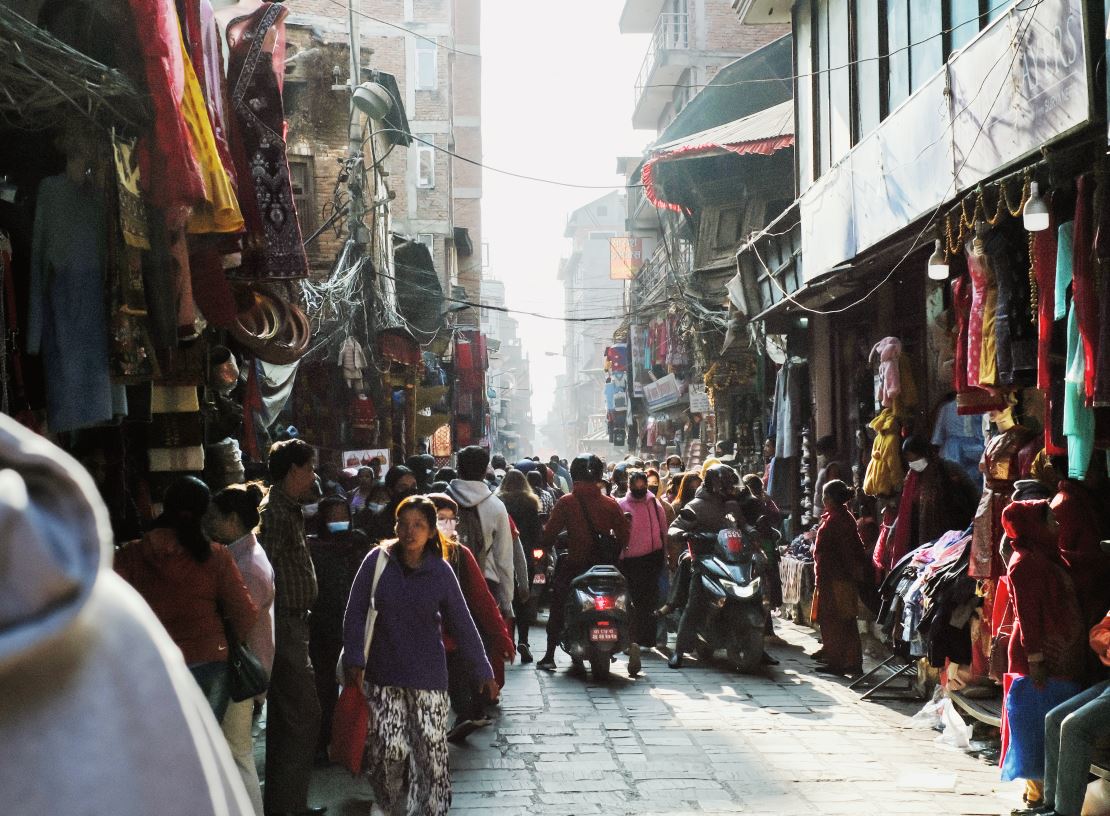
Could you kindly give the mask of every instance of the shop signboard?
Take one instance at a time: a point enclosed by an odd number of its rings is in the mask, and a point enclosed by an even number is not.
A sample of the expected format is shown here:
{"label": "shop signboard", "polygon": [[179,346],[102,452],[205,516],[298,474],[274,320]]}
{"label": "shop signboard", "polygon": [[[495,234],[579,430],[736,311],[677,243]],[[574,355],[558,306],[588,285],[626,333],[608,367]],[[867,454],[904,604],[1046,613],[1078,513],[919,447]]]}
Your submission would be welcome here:
{"label": "shop signboard", "polygon": [[703,384],[691,384],[689,387],[689,408],[691,413],[696,413],[709,414],[713,412],[713,408],[710,402],[707,387]]}
{"label": "shop signboard", "polygon": [[651,383],[646,383],[643,388],[645,400],[650,411],[654,411],[678,402],[681,395],[677,380],[673,374],[669,374]]}
{"label": "shop signboard", "polygon": [[388,449],[364,449],[347,451],[342,454],[343,464],[344,468],[356,468],[364,465],[368,465],[374,458],[378,458],[383,464],[381,470],[383,472],[390,467],[390,453]]}
{"label": "shop signboard", "polygon": [[626,236],[618,236],[610,239],[610,278],[614,280],[632,280],[643,264],[643,239]]}

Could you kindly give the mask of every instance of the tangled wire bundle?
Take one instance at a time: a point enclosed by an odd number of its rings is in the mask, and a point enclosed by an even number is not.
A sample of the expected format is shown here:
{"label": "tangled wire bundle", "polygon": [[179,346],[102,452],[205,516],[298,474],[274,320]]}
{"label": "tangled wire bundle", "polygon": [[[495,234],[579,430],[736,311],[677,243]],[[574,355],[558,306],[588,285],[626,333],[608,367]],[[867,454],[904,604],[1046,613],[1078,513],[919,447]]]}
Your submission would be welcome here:
{"label": "tangled wire bundle", "polygon": [[67,45],[0,3],[0,124],[25,129],[44,129],[58,124],[75,112],[100,125],[128,125],[139,127],[149,119],[149,111],[145,93],[123,74],[100,63]]}

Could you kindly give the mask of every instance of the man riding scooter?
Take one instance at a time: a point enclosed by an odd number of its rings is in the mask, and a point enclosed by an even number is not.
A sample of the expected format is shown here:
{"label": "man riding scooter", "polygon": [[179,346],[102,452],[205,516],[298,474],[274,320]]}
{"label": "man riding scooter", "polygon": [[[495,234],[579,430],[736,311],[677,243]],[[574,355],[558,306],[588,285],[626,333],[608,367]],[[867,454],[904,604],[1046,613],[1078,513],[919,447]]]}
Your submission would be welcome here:
{"label": "man riding scooter", "polygon": [[[712,547],[718,533],[731,526],[729,516],[736,522],[742,523],[744,516],[741,510],[741,501],[751,496],[739,488],[740,480],[736,472],[728,465],[716,464],[707,470],[703,484],[692,501],[685,506],[670,527],[668,533],[672,540],[684,545],[689,539],[695,548]],[[709,613],[710,603],[700,575],[693,568],[693,558],[706,554],[698,551],[693,553],[685,553],[681,559],[670,599],[658,614],[665,615],[679,608],[683,608],[678,630],[675,649],[668,663],[669,668],[682,668],[685,653],[694,648],[699,630]],[[763,655],[763,662],[769,664],[778,662],[768,655]]]}

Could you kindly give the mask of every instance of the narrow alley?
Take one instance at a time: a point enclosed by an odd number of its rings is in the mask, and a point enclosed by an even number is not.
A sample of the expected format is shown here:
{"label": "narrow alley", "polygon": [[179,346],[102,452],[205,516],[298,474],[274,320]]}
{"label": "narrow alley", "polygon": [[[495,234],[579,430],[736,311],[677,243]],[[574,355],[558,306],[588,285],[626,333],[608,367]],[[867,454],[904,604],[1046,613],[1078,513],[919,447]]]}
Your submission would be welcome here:
{"label": "narrow alley", "polygon": [[[705,668],[692,659],[683,670],[670,671],[659,652],[645,656],[642,675],[629,680],[622,661],[604,686],[568,673],[569,658],[559,653],[560,669],[553,675],[517,664],[509,668],[499,718],[488,728],[472,734],[466,746],[450,749],[455,813],[465,816],[505,816],[551,814],[653,814],[718,813],[787,816],[806,814],[1007,814],[1021,785],[999,782],[998,768],[933,743],[935,732],[911,728],[910,719],[922,702],[862,702],[846,682],[815,675],[805,654],[817,648],[810,630],[779,622],[776,627],[787,642],[771,649],[781,663],[763,676],[741,676],[721,666]],[[318,771],[312,796],[340,816],[366,812],[370,788],[338,768]],[[542,643],[542,632],[537,628],[533,639]]]}

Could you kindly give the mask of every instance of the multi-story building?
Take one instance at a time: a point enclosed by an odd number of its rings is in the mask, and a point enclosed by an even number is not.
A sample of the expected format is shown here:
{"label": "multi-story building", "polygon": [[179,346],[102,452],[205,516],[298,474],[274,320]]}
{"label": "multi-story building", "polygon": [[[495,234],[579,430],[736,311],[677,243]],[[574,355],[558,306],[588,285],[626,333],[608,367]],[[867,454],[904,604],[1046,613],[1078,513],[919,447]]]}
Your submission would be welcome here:
{"label": "multi-story building", "polygon": [[[532,393],[529,360],[523,350],[518,320],[500,309],[482,309],[481,332],[487,339],[490,369],[487,373],[487,395],[492,423],[492,432],[490,442],[492,452],[503,454],[511,462],[532,454],[535,432],[531,411],[531,397]],[[487,277],[483,280],[482,303],[487,306],[504,307],[506,302],[504,282]]]}
{"label": "multi-story building", "polygon": [[[413,140],[409,147],[368,153],[367,161],[381,165],[390,181],[394,233],[429,246],[443,291],[477,303],[481,292],[481,167],[454,157],[481,158],[481,110],[480,0],[353,0],[354,20],[359,32],[364,80],[373,69],[394,76]],[[317,228],[343,198],[334,196],[348,139],[344,114],[348,99],[346,90],[333,91],[329,99],[316,88],[302,97],[298,109],[306,112],[290,124],[291,163],[303,210],[308,211],[306,234]],[[349,31],[348,3],[335,0],[302,0],[292,7],[287,22],[290,44],[288,77],[295,87],[305,65],[322,65],[334,76],[336,86],[347,85],[349,73],[346,45]],[[312,251],[316,266],[326,269],[338,247],[325,231]],[[458,312],[457,323],[477,326],[477,309]]]}
{"label": "multi-story building", "polygon": [[589,450],[596,453],[607,452],[609,448],[604,387],[605,348],[612,345],[613,333],[625,317],[625,281],[611,278],[611,239],[625,235],[625,200],[622,192],[614,191],[574,211],[568,220],[564,235],[572,241],[571,255],[560,263],[559,279],[564,283],[564,304],[566,317],[601,318],[587,322],[566,322],[564,352],[566,367],[565,393],[556,394],[553,411],[564,426],[565,434],[562,442],[566,450]]}

